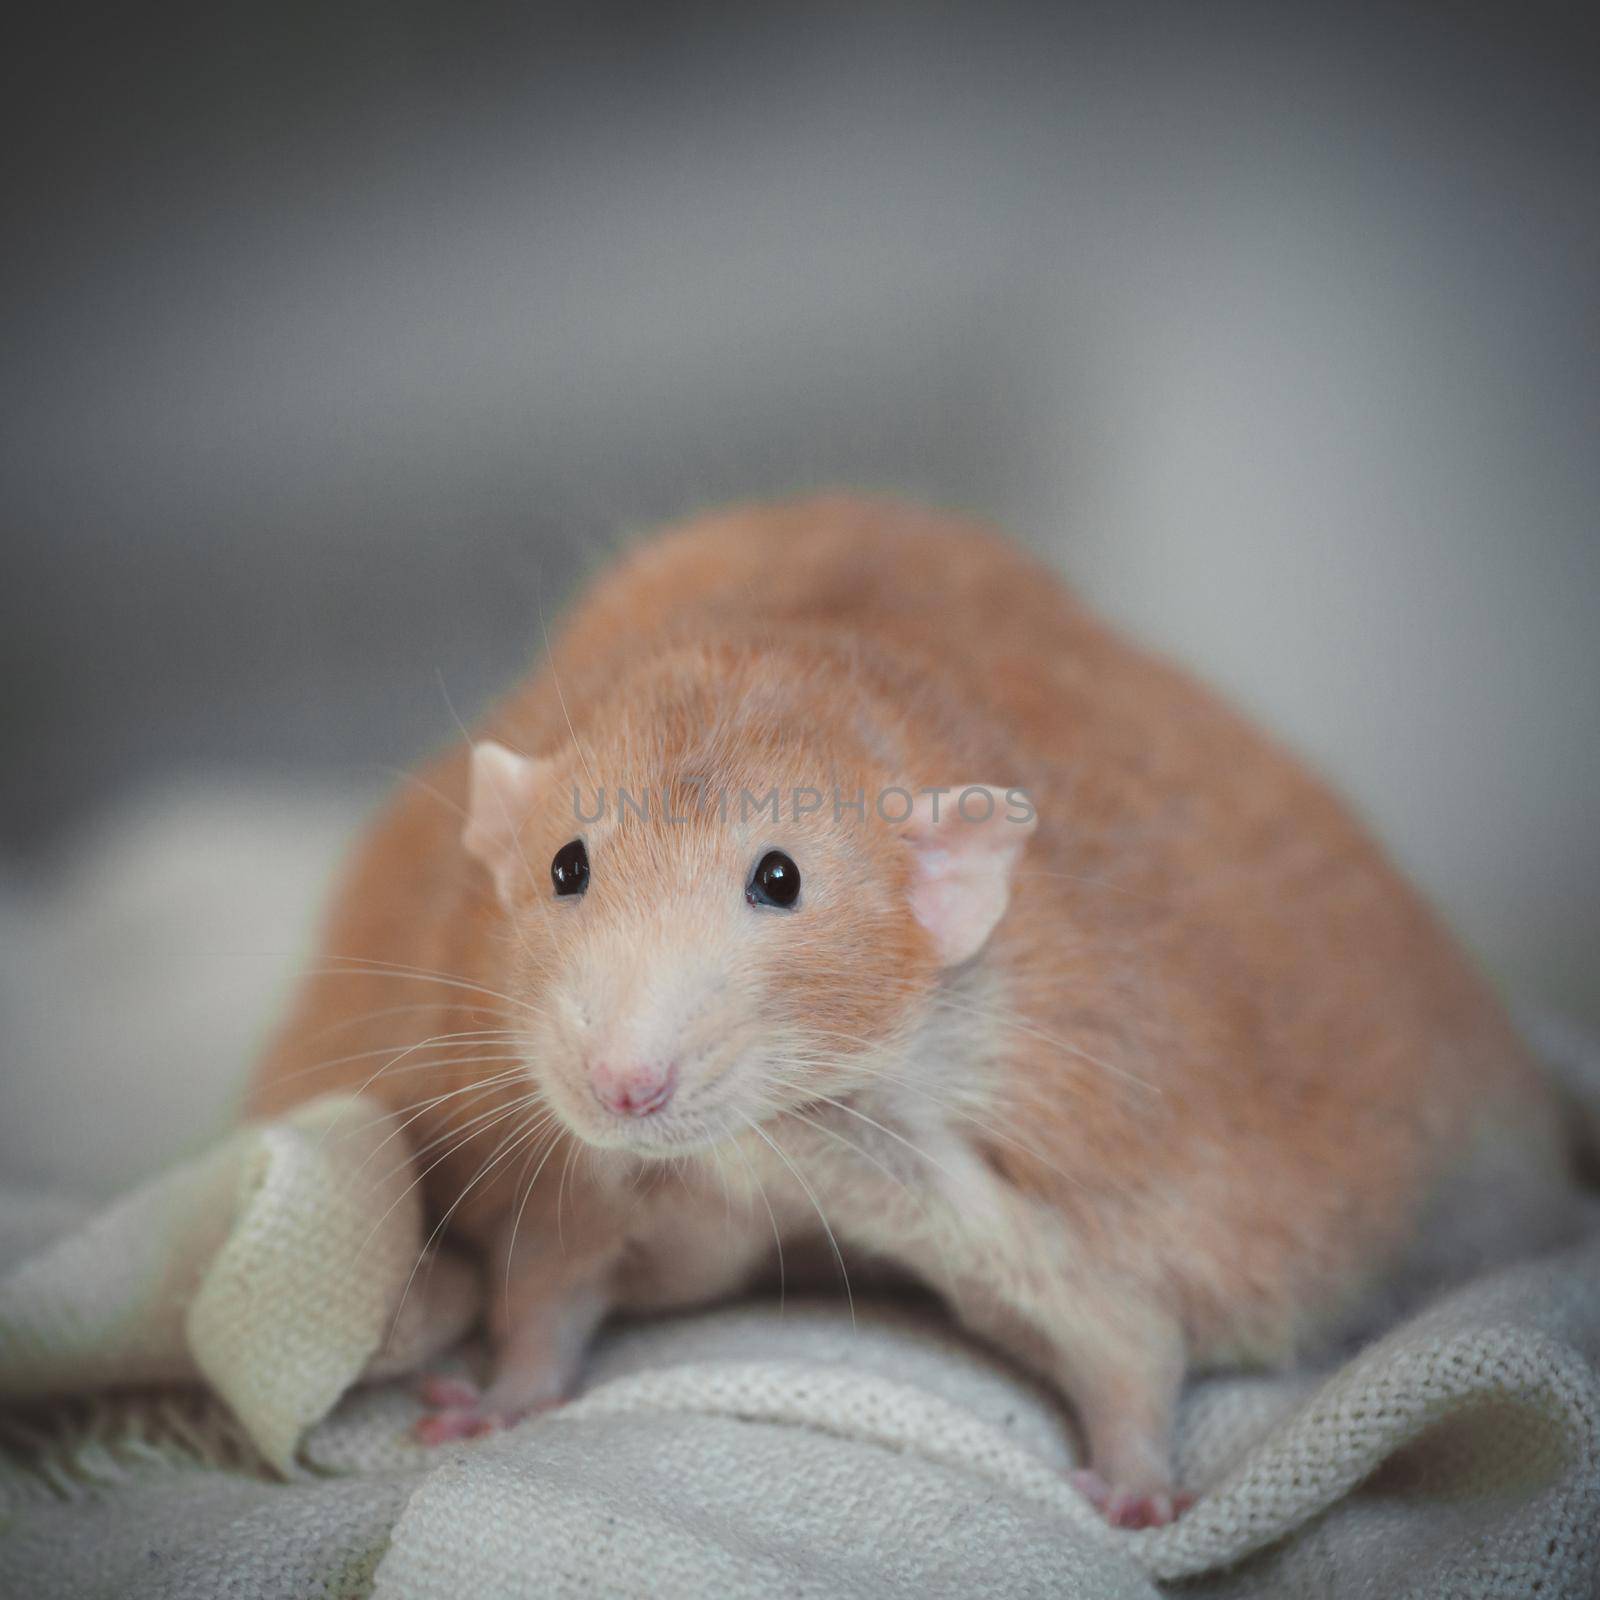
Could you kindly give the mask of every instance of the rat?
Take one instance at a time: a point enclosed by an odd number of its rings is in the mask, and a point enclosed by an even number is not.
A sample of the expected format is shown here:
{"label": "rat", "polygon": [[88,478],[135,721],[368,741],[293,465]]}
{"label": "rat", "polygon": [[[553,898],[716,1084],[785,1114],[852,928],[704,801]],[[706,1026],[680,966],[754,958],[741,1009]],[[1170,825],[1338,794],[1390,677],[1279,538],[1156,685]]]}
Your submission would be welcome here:
{"label": "rat", "polygon": [[1183,671],[1124,640],[1036,558],[983,526],[895,502],[836,495],[708,513],[643,541],[599,577],[549,641],[545,660],[463,740],[422,768],[363,835],[333,896],[320,954],[257,1071],[250,1110],[264,1116],[326,1089],[366,1088],[400,1117],[436,1229],[482,1255],[493,1363],[488,1385],[433,1378],[421,1438],[469,1437],[558,1402],[571,1391],[590,1337],[610,1313],[697,1306],[818,1262],[842,1272],[898,1271],[937,1294],[961,1324],[1053,1387],[1075,1415],[1088,1458],[1076,1481],[1114,1524],[1156,1526],[1182,1511],[1170,1439],[1186,1374],[1304,1358],[1428,1285],[1562,1232],[1573,1192],[1557,1103],[1491,991],[1432,913],[1325,783]]}

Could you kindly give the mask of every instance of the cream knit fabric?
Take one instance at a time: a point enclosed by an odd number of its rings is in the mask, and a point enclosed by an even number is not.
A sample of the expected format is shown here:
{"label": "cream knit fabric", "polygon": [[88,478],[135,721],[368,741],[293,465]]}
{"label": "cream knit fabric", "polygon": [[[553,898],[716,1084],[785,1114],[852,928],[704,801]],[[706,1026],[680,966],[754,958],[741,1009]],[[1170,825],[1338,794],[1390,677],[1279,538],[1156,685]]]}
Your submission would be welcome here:
{"label": "cream knit fabric", "polygon": [[[598,1347],[580,1400],[494,1439],[427,1452],[406,1437],[418,1409],[404,1378],[356,1380],[420,1366],[460,1339],[474,1306],[471,1274],[446,1255],[410,1279],[423,1240],[408,1171],[383,1172],[390,1122],[370,1102],[321,1101],[287,1122],[242,1133],[35,1249],[0,1278],[0,1395],[32,1403],[0,1424],[0,1595],[131,1596],[853,1595],[1150,1596],[1179,1579],[1186,1595],[1588,1596],[1600,1587],[1600,1241],[1473,1283],[1331,1372],[1204,1381],[1187,1396],[1178,1439],[1182,1477],[1202,1498],[1173,1528],[1134,1534],[1106,1530],[1067,1484],[1071,1438],[1051,1398],[916,1309],[797,1305],[753,1304],[616,1329]],[[3,1210],[20,1239],[37,1240],[40,1210],[21,1204]],[[133,1396],[105,1395],[110,1384],[146,1386]]]}

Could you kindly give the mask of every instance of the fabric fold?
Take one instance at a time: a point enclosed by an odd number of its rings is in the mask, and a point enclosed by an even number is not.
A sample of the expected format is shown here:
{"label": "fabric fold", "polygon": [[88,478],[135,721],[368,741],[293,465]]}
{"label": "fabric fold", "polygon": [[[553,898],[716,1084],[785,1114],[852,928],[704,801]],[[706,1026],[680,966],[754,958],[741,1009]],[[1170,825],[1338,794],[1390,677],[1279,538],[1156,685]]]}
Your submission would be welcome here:
{"label": "fabric fold", "polygon": [[310,1103],[279,1123],[244,1129],[205,1155],[161,1175],[0,1278],[0,1396],[26,1401],[111,1388],[203,1382],[228,1405],[265,1461],[282,1474],[293,1473],[298,1442],[380,1355],[406,1370],[460,1338],[476,1312],[476,1290],[464,1265],[448,1254],[430,1262],[405,1294],[423,1247],[421,1199],[396,1120],[368,1098],[330,1097]]}
{"label": "fabric fold", "polygon": [[[1178,1459],[1199,1501],[1172,1527],[1133,1534],[1105,1528],[1069,1484],[1073,1430],[1055,1398],[922,1308],[754,1303],[611,1328],[599,1340],[577,1401],[493,1438],[430,1451],[410,1438],[420,1408],[407,1374],[477,1354],[460,1343],[479,1312],[477,1275],[451,1253],[431,1253],[403,1127],[379,1105],[359,1097],[318,1100],[279,1122],[246,1129],[89,1217],[59,1208],[61,1235],[0,1274],[0,1399],[27,1409],[0,1420],[0,1592],[48,1596],[202,1595],[224,1569],[239,1594],[287,1600],[312,1586],[349,1599],[490,1593],[687,1595],[991,1593],[1113,1597],[1319,1595],[1587,1596],[1600,1590],[1600,1228],[1583,1245],[1468,1283],[1333,1369],[1206,1379],[1192,1385],[1179,1415]],[[0,1211],[0,1260],[9,1219],[37,1239],[39,1208]]]}

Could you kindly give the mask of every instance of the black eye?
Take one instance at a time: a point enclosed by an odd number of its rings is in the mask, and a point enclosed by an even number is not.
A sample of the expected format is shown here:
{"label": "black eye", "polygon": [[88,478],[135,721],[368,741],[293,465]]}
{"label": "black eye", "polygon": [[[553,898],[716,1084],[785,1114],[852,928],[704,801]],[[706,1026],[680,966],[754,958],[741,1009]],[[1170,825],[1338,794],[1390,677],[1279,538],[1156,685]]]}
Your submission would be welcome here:
{"label": "black eye", "polygon": [[551,875],[557,896],[581,895],[585,892],[589,878],[589,864],[586,849],[582,840],[573,840],[559,849],[552,860]]}
{"label": "black eye", "polygon": [[790,857],[780,851],[769,851],[758,863],[747,886],[746,897],[751,904],[763,904],[780,908],[791,908],[796,904],[800,891],[800,875],[797,867]]}

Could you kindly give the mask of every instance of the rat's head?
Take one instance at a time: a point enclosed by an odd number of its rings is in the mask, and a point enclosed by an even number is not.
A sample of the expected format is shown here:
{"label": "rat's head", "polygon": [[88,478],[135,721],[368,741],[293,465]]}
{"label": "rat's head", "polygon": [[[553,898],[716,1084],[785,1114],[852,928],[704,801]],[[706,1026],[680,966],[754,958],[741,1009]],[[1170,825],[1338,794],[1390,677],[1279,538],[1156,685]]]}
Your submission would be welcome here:
{"label": "rat's head", "polygon": [[839,1095],[865,1080],[869,1053],[899,1037],[942,971],[976,955],[1007,905],[1012,867],[1032,828],[1032,811],[1021,793],[956,782],[941,796],[886,781],[865,764],[797,737],[709,737],[690,720],[683,738],[655,723],[647,743],[586,732],[582,746],[537,759],[487,739],[473,746],[466,849],[489,875],[506,923],[496,984],[527,1010],[527,1068],[558,1118],[588,1144],[663,1156],[712,1144],[821,1095]]}

